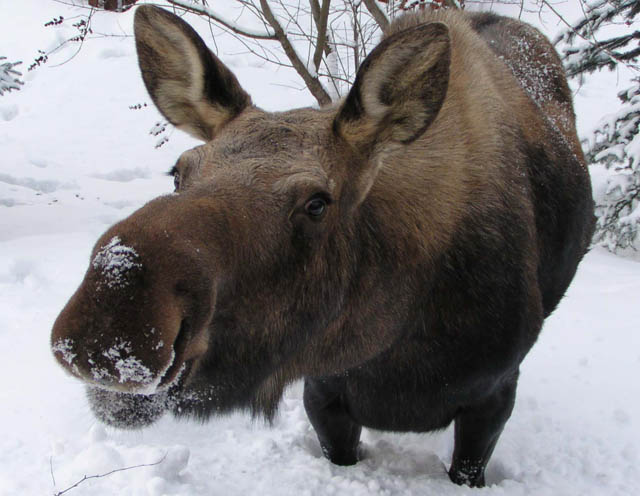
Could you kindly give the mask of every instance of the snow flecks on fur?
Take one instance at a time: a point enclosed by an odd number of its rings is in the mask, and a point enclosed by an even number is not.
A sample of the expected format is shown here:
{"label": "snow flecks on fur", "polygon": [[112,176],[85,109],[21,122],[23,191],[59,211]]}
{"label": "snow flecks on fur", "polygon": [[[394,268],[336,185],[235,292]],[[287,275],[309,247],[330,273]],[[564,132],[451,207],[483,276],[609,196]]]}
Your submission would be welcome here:
{"label": "snow flecks on fur", "polygon": [[136,268],[140,268],[143,266],[137,260],[139,257],[138,253],[132,248],[122,244],[119,236],[114,236],[107,245],[103,246],[97,253],[92,262],[93,268],[100,271],[102,275],[103,281],[109,288],[123,288],[127,286],[127,281],[126,277],[127,273]]}
{"label": "snow flecks on fur", "polygon": [[[528,29],[526,38],[520,35],[511,37],[509,43],[510,51],[508,57],[498,56],[509,68],[521,87],[536,106],[540,107],[547,122],[556,132],[558,137],[569,150],[573,148],[566,138],[566,131],[573,129],[573,111],[570,104],[561,101],[556,98],[557,90],[557,79],[562,68],[558,64],[552,52],[535,49],[540,46],[544,46],[545,40],[543,35],[536,30]],[[550,112],[544,108],[550,104],[554,111]],[[574,154],[576,161],[581,164],[580,159]]]}
{"label": "snow flecks on fur", "polygon": [[[510,69],[526,93],[536,105],[542,106],[553,101],[556,93],[556,81],[559,69],[556,61],[551,53],[535,50],[539,41],[543,42],[543,36],[535,30],[529,30],[527,34],[534,39],[525,38],[518,36],[513,36],[510,41],[511,52],[509,57],[499,56]],[[556,128],[565,129],[572,125],[571,118],[572,113],[570,108],[564,108],[562,113],[555,112],[554,115],[548,115],[551,122]]]}
{"label": "snow flecks on fur", "polygon": [[98,419],[110,426],[121,428],[139,428],[153,422],[163,415],[167,408],[167,400],[164,394],[152,395],[146,395],[109,391],[102,388],[90,387],[87,390],[87,396],[93,412]]}
{"label": "snow flecks on fur", "polygon": [[[153,381],[154,376],[148,367],[145,366],[141,360],[131,354],[131,343],[126,341],[121,341],[102,353],[102,355],[112,361],[113,366],[118,373],[118,380],[120,383],[131,382],[147,385]],[[105,372],[103,369],[92,369],[92,373],[96,378],[96,374],[102,378]]]}
{"label": "snow flecks on fur", "polygon": [[148,383],[152,380],[153,375],[149,369],[138,359],[134,357],[129,357],[125,359],[120,359],[116,362],[115,366],[119,373],[119,381],[123,382],[127,381],[143,383],[144,384]]}
{"label": "snow flecks on fur", "polygon": [[[170,358],[164,366],[155,374],[138,358],[132,354],[131,342],[126,341],[120,341],[110,348],[101,354],[110,361],[113,369],[117,371],[117,381],[122,384],[125,383],[137,383],[136,394],[148,395],[155,394],[162,379],[169,368],[173,365],[175,358],[175,351],[172,350]],[[98,367],[92,367],[91,372],[95,379],[99,381],[102,378],[113,378],[113,376],[108,370]],[[159,345],[154,346],[154,350],[158,350],[164,346],[164,342],[160,341]],[[175,379],[163,389],[166,389],[178,379],[182,371],[182,369]]]}
{"label": "snow flecks on fur", "polygon": [[[513,36],[510,41],[511,52],[509,57],[500,57],[511,70],[521,86],[534,102],[539,105],[548,102],[553,98],[554,88],[554,76],[557,68],[550,54],[544,53],[535,53],[535,47],[528,39],[521,36]],[[532,30],[526,33],[536,38],[541,38],[540,34]]]}
{"label": "snow flecks on fur", "polygon": [[[93,366],[91,369],[91,373],[93,378],[98,382],[102,382],[106,379],[111,379],[112,375],[106,368]],[[88,361],[91,363],[91,360]]]}
{"label": "snow flecks on fur", "polygon": [[77,354],[72,351],[73,347],[73,342],[69,337],[64,339],[60,339],[54,343],[52,347],[52,351],[56,354],[60,354],[64,360],[70,365],[72,365],[75,358],[76,358]]}

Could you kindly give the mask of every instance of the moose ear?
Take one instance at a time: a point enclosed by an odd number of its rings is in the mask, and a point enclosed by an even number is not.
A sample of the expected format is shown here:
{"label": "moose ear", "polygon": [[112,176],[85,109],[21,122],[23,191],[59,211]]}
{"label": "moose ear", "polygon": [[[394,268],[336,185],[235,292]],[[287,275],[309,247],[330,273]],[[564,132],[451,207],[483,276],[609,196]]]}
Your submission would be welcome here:
{"label": "moose ear", "polygon": [[251,104],[251,98],[241,87],[233,74],[206,46],[204,42],[190,26],[178,17],[162,9],[149,5],[142,5],[136,10],[134,24],[135,39],[141,73],[147,89],[159,111],[175,126],[204,141],[212,139],[221,127]]}
{"label": "moose ear", "polygon": [[436,22],[421,25],[395,34],[385,39],[370,53],[359,69],[353,86],[334,120],[334,132],[348,143],[365,159],[364,170],[359,171],[360,181],[358,196],[363,199],[376,177],[381,154],[407,144],[418,138],[435,119],[443,104],[448,88],[451,55],[449,31],[446,25]]}

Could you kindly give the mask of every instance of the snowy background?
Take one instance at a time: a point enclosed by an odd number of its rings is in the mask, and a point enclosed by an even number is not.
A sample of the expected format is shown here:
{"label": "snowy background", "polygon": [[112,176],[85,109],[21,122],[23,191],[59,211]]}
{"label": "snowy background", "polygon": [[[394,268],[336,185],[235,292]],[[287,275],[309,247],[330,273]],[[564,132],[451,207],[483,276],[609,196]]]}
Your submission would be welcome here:
{"label": "snowy background", "polygon": [[[161,149],[153,148],[159,138],[147,134],[160,117],[151,106],[134,111],[128,107],[150,102],[138,73],[132,37],[106,37],[87,41],[76,57],[61,66],[78,48],[72,43],[34,71],[26,71],[41,50],[49,51],[74,33],[69,23],[44,29],[43,24],[60,15],[70,18],[79,12],[50,0],[0,0],[0,53],[10,61],[23,60],[24,88],[0,97],[0,399],[0,495],[46,495],[62,491],[86,476],[102,474],[124,467],[161,462],[86,481],[66,494],[76,495],[462,495],[636,495],[640,487],[640,304],[640,264],[595,249],[586,257],[565,300],[546,323],[541,338],[523,364],[516,406],[487,470],[488,487],[478,491],[451,485],[445,471],[452,452],[452,432],[403,435],[363,430],[366,460],[351,468],[333,466],[324,459],[302,407],[300,384],[290,388],[272,428],[241,413],[200,425],[165,418],[149,429],[129,433],[105,428],[92,418],[81,386],[57,368],[49,350],[49,333],[54,319],[82,279],[94,241],[112,223],[130,214],[151,198],[172,190],[172,180],[165,174],[181,152],[196,143],[176,130]],[[315,103],[291,70],[265,65],[250,55],[231,37],[216,36],[217,54],[228,64],[259,106],[272,111]],[[580,132],[584,134],[617,105],[614,88],[629,76],[616,73],[594,78],[576,94]],[[107,33],[131,34],[132,14],[96,15],[94,30]],[[561,27],[552,15],[527,17],[551,35]],[[579,15],[579,7],[568,2],[558,5],[572,22]],[[192,22],[212,45],[208,24]]]}

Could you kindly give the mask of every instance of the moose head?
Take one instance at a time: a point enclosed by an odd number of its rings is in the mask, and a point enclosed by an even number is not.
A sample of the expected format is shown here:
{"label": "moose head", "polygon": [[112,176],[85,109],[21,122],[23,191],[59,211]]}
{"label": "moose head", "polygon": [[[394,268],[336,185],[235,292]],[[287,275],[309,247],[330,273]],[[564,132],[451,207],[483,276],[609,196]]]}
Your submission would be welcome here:
{"label": "moose head", "polygon": [[[286,384],[305,375],[329,375],[351,368],[378,354],[394,340],[395,303],[402,301],[404,290],[392,295],[375,284],[384,277],[401,280],[402,274],[384,274],[384,267],[361,274],[362,268],[374,265],[366,245],[380,243],[367,226],[375,214],[368,205],[384,156],[399,155],[435,121],[447,95],[451,47],[447,27],[439,22],[419,26],[384,40],[362,64],[353,87],[340,106],[269,113],[255,106],[236,78],[210,50],[192,28],[176,16],[153,6],[140,6],[135,15],[136,43],[143,80],[158,109],[172,123],[205,143],[182,154],[172,170],[176,192],[155,199],[109,229],[96,243],[84,280],[55,322],[51,346],[62,367],[88,385],[93,408],[101,419],[129,427],[150,421],[165,408],[206,416],[209,412],[244,406],[272,414]],[[394,241],[405,249],[402,233]]]}

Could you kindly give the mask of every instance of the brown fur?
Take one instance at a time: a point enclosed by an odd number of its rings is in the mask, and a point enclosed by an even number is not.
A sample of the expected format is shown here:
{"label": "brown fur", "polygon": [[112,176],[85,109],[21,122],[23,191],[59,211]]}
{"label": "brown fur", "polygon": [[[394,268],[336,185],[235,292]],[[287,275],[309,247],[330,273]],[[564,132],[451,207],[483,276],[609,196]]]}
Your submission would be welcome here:
{"label": "brown fur", "polygon": [[[429,431],[456,421],[456,444],[451,479],[481,486],[485,464],[513,405],[519,364],[536,339],[543,320],[561,299],[588,244],[592,228],[591,190],[575,131],[571,101],[559,61],[548,41],[532,28],[502,17],[445,12],[407,16],[392,24],[384,39],[363,63],[349,96],[336,107],[268,113],[256,108],[230,71],[212,54],[188,25],[160,9],[144,6],[136,12],[136,41],[144,80],[157,106],[173,124],[208,142],[183,154],[174,168],[179,183],[178,194],[157,198],[109,230],[97,243],[85,280],[55,322],[51,341],[60,364],[90,385],[112,391],[91,390],[92,405],[100,419],[127,426],[151,421],[164,408],[205,418],[218,411],[246,407],[272,416],[287,383],[305,376],[305,406],[329,459],[337,463],[353,463],[361,424],[381,429]],[[114,256],[130,248],[136,252],[114,289],[99,254]],[[124,362],[145,367],[150,373],[142,377],[122,372]],[[555,74],[556,86],[537,87],[540,71]],[[523,59],[518,42],[534,46],[532,62]],[[134,414],[146,404],[152,404],[149,415]],[[137,393],[156,392],[142,402]],[[114,238],[126,248],[112,248]]]}

